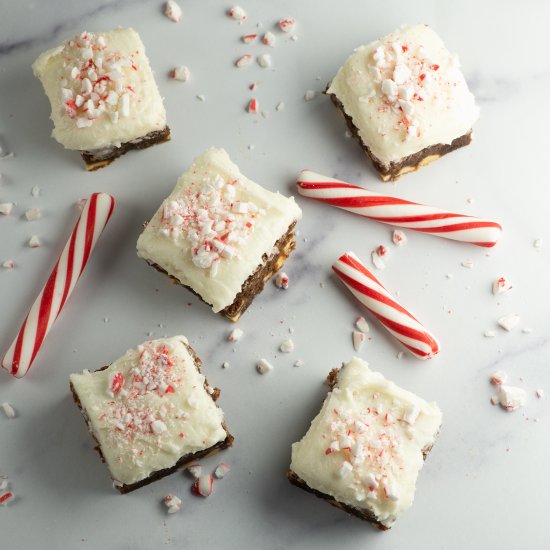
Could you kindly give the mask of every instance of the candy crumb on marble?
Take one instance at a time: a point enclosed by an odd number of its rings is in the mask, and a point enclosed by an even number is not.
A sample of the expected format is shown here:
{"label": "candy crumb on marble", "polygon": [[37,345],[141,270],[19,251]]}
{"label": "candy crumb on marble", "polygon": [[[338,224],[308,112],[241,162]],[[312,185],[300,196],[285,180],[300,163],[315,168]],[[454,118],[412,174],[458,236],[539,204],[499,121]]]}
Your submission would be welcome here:
{"label": "candy crumb on marble", "polygon": [[462,262],[461,261],[461,266],[467,268],[467,269],[471,269],[474,267],[474,263],[471,259],[467,259]]}
{"label": "candy crumb on marble", "polygon": [[259,110],[259,104],[256,98],[251,98],[247,106],[247,109],[248,113],[254,114],[258,114]]}
{"label": "candy crumb on marble", "polygon": [[235,62],[235,66],[239,68],[241,68],[250,65],[253,61],[253,56],[249,54],[245,54],[237,59]]}
{"label": "candy crumb on marble", "polygon": [[544,397],[544,390],[540,388],[535,391],[536,398],[537,397],[539,399],[543,399]]}
{"label": "candy crumb on marble", "polygon": [[14,203],[8,202],[4,203],[0,203],[0,214],[6,215],[10,215],[12,212],[14,207]]}
{"label": "candy crumb on marble", "polygon": [[285,103],[282,101],[280,101],[276,106],[276,111],[280,112],[280,111],[284,110],[285,106]]}
{"label": "candy crumb on marble", "polygon": [[41,188],[37,186],[33,186],[30,193],[32,197],[38,197],[41,193]]}
{"label": "candy crumb on marble", "polygon": [[257,61],[258,65],[262,68],[268,68],[272,66],[272,59],[270,54],[262,54],[257,57]]}
{"label": "candy crumb on marble", "polygon": [[521,317],[517,314],[509,314],[498,319],[498,325],[502,328],[507,331],[512,331],[518,324]]}
{"label": "candy crumb on marble", "polygon": [[402,351],[399,351],[397,354],[396,358],[400,360],[404,357],[405,353]]}
{"label": "candy crumb on marble", "polygon": [[227,337],[227,340],[231,342],[235,342],[239,341],[242,336],[243,336],[244,332],[243,330],[237,327],[232,330]]}
{"label": "candy crumb on marble", "polygon": [[506,373],[502,371],[496,371],[490,376],[490,380],[491,384],[496,385],[501,385],[506,383],[508,377]]}
{"label": "candy crumb on marble", "polygon": [[522,329],[522,333],[529,334],[533,332],[533,329],[530,327],[525,327],[523,328]]}
{"label": "candy crumb on marble", "polygon": [[406,235],[403,231],[396,229],[393,232],[392,236],[392,240],[395,245],[400,246],[405,245],[408,241],[408,239]]}
{"label": "candy crumb on marble", "polygon": [[290,353],[295,349],[295,345],[292,339],[286,339],[280,344],[279,349],[282,353]]}
{"label": "candy crumb on marble", "polygon": [[28,222],[29,221],[33,221],[37,220],[41,218],[41,211],[39,208],[35,207],[30,209],[29,209],[25,212],[25,216]]}
{"label": "candy crumb on marble", "polygon": [[269,46],[274,47],[276,41],[276,37],[275,36],[272,32],[268,31],[264,35],[262,39],[263,44]]}
{"label": "candy crumb on marble", "polygon": [[175,22],[180,22],[182,15],[182,10],[180,6],[173,0],[168,0],[165,5],[164,13],[166,17]]}
{"label": "candy crumb on marble", "polygon": [[10,500],[14,497],[14,494],[10,491],[0,494],[0,505],[7,505]]}
{"label": "candy crumb on marble", "polygon": [[289,279],[288,275],[284,272],[280,272],[278,273],[277,273],[274,279],[274,283],[276,287],[284,290],[288,289],[289,285]]}
{"label": "candy crumb on marble", "polygon": [[225,361],[222,364],[222,368],[224,369],[228,369],[230,366],[229,362]]}
{"label": "candy crumb on marble", "polygon": [[533,242],[533,247],[538,249],[542,248],[543,244],[543,239],[541,238],[536,238]]}
{"label": "candy crumb on marble", "polygon": [[3,402],[0,406],[2,409],[6,417],[9,419],[15,418],[16,414],[14,408],[7,402]]}
{"label": "candy crumb on marble", "polygon": [[190,71],[187,66],[178,66],[172,69],[170,75],[172,79],[184,82],[187,82],[190,76]]}
{"label": "candy crumb on marble", "polygon": [[313,90],[306,90],[306,91],[304,94],[304,100],[307,102],[311,101],[316,98],[317,92]]}
{"label": "candy crumb on marble", "polygon": [[241,40],[246,44],[249,44],[255,41],[256,40],[258,35],[256,34],[249,34],[241,36]]}
{"label": "candy crumb on marble", "polygon": [[205,474],[198,477],[193,484],[192,489],[193,493],[198,496],[207,497],[212,494],[213,486],[213,476],[209,474]]}
{"label": "candy crumb on marble", "polygon": [[197,99],[202,102],[205,102],[206,100],[206,96],[203,94],[198,94],[197,96],[196,94],[196,99]]}
{"label": "candy crumb on marble", "polygon": [[365,333],[360,331],[353,331],[352,334],[352,340],[353,346],[355,351],[359,352],[365,343],[366,337]]}
{"label": "candy crumb on marble", "polygon": [[370,327],[369,327],[368,323],[364,317],[361,316],[356,318],[355,322],[355,326],[360,332],[367,333],[370,331]]}
{"label": "candy crumb on marble", "polygon": [[378,250],[373,250],[371,253],[371,259],[373,264],[377,269],[381,270],[385,269],[386,265],[384,261],[382,259],[378,252]]}
{"label": "candy crumb on marble", "polygon": [[218,479],[222,479],[229,472],[231,468],[229,464],[223,462],[219,464],[218,465],[214,472],[214,476]]}
{"label": "candy crumb on marble", "polygon": [[202,472],[202,467],[199,463],[194,463],[189,465],[186,468],[189,473],[196,479],[197,479],[201,476]]}
{"label": "candy crumb on marble", "polygon": [[164,505],[165,503],[167,514],[173,514],[179,512],[181,509],[182,502],[180,498],[172,494],[167,494],[163,499]]}
{"label": "candy crumb on marble", "polygon": [[5,269],[12,269],[15,267],[15,263],[13,260],[9,259],[7,260],[6,260],[2,263],[2,267]]}
{"label": "candy crumb on marble", "polygon": [[501,276],[493,282],[492,287],[492,291],[493,295],[501,294],[509,291],[512,289],[512,285],[510,281],[505,277]]}
{"label": "candy crumb on marble", "polygon": [[497,332],[494,330],[486,330],[484,333],[484,337],[489,338],[493,338],[497,336]]}
{"label": "candy crumb on marble", "polygon": [[8,487],[9,483],[9,479],[7,475],[4,475],[0,474],[0,491],[5,491]]}
{"label": "candy crumb on marble", "polygon": [[264,358],[262,358],[257,362],[256,367],[257,372],[263,375],[269,372],[274,368],[272,364]]}
{"label": "candy crumb on marble", "polygon": [[247,18],[247,14],[245,10],[241,7],[239,6],[234,6],[227,11],[227,15],[231,18],[241,22],[245,21]]}
{"label": "candy crumb on marble", "polygon": [[278,21],[280,22],[278,23],[279,27],[283,32],[288,33],[293,31],[296,25],[296,20],[293,18],[284,18]]}
{"label": "candy crumb on marble", "polygon": [[41,247],[41,242],[38,236],[33,234],[29,240],[28,245],[31,248],[36,248]]}
{"label": "candy crumb on marble", "polygon": [[305,362],[301,359],[297,359],[293,364],[294,367],[300,367],[304,366]]}
{"label": "candy crumb on marble", "polygon": [[499,386],[497,397],[498,397],[498,401],[502,408],[509,412],[514,412],[525,404],[526,396],[526,392],[521,388],[510,386],[502,385]]}

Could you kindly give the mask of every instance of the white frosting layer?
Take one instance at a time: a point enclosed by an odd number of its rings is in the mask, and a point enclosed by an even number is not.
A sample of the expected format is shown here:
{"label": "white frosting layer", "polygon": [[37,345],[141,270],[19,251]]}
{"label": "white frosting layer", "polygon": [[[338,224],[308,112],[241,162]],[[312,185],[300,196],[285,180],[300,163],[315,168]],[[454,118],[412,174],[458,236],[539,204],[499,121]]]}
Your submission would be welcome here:
{"label": "white frosting layer", "polygon": [[389,35],[357,49],[340,69],[326,93],[334,94],[343,105],[345,113],[351,117],[362,140],[381,163],[386,165],[435,144],[449,144],[456,138],[467,133],[479,117],[479,110],[461,72],[457,56],[450,53],[436,33],[426,25],[403,26]]}
{"label": "white frosting layer", "polygon": [[[138,256],[156,264],[200,295],[217,312],[232,304],[246,279],[264,262],[263,255],[271,256],[275,244],[293,222],[301,218],[301,211],[293,199],[269,191],[243,176],[223,149],[209,149],[195,160],[189,170],[182,175],[173,191],[162,204],[138,239],[137,248]],[[196,198],[200,195],[199,205]]]}
{"label": "white frosting layer", "polygon": [[301,441],[293,444],[291,469],[312,488],[354,507],[371,511],[384,526],[391,527],[398,516],[412,505],[418,473],[423,465],[423,450],[431,447],[440,428],[442,416],[438,407],[397,386],[369,368],[366,362],[358,358],[354,358],[339,371],[337,386],[328,395],[320,412],[311,423],[311,427]]}
{"label": "white frosting layer", "polygon": [[87,418],[90,430],[99,443],[101,450],[115,482],[123,484],[131,484],[147,478],[154,472],[174,466],[182,456],[206,449],[225,439],[227,434],[222,425],[223,413],[204,387],[205,378],[198,370],[186,346],[187,340],[183,335],[170,338],[149,341],[135,349],[130,350],[104,370],[71,375],[70,379]]}
{"label": "white frosting layer", "polygon": [[[52,110],[51,117],[54,123],[53,137],[67,149],[94,150],[115,146],[143,137],[149,132],[161,130],[166,126],[166,113],[147,58],[144,46],[138,34],[131,28],[99,33],[85,33],[41,54],[33,65],[34,74],[39,78],[50,101]],[[88,103],[91,99],[94,108],[88,109]]]}

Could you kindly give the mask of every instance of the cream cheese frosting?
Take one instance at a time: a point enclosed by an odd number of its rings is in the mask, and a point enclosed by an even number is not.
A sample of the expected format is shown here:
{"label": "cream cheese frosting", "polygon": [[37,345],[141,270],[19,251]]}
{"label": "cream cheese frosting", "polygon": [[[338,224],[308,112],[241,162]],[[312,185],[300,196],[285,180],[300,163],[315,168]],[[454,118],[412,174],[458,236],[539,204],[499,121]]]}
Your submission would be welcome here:
{"label": "cream cheese frosting", "polygon": [[195,159],[190,169],[180,177],[175,188],[161,205],[139,238],[137,244],[138,256],[157,265],[201,296],[217,312],[232,304],[244,283],[264,261],[263,256],[272,256],[275,243],[285,234],[292,223],[301,218],[301,211],[293,199],[267,190],[243,176],[224,150],[211,148]]}
{"label": "cream cheese frosting", "polygon": [[418,473],[423,465],[423,452],[430,449],[440,428],[442,415],[438,407],[399,387],[379,373],[371,371],[364,359],[354,358],[339,370],[336,386],[328,395],[319,414],[315,418],[303,439],[292,446],[291,469],[311,488],[331,496],[338,501],[371,512],[385,527],[391,527],[398,516],[412,505]]}
{"label": "cream cheese frosting", "polygon": [[382,164],[387,165],[435,144],[449,144],[455,139],[469,132],[479,116],[479,110],[462,74],[458,58],[447,50],[438,35],[427,25],[404,26],[385,37],[355,50],[338,72],[326,92],[332,94],[342,103],[345,113],[351,117],[362,141]]}
{"label": "cream cheese frosting", "polygon": [[115,146],[141,138],[150,132],[163,130],[166,125],[166,113],[146,55],[144,46],[138,34],[131,28],[96,33],[85,32],[40,55],[33,65],[33,72],[41,81],[51,104],[51,118],[54,123],[52,136],[67,149],[92,151]]}
{"label": "cream cheese frosting", "polygon": [[128,351],[105,370],[71,375],[70,380],[79,400],[92,434],[97,440],[112,477],[117,484],[132,484],[147,478],[154,472],[174,466],[182,456],[206,449],[225,439],[227,434],[223,426],[223,413],[204,387],[205,378],[197,368],[187,346],[187,340],[183,335],[169,338],[148,341],[134,349]]}

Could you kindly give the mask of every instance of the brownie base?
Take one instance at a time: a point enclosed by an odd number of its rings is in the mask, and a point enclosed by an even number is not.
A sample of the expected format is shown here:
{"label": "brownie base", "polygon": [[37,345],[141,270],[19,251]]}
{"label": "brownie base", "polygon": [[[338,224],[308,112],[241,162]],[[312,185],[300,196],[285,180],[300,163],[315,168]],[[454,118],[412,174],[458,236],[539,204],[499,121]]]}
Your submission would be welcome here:
{"label": "brownie base", "polygon": [[[222,450],[232,446],[234,438],[229,432],[224,421],[222,425],[226,433],[226,438],[210,447],[193,453],[189,453],[183,456],[171,467],[156,471],[146,478],[138,481],[132,484],[120,484],[113,478],[113,485],[121,494],[125,494],[140,488],[171,474],[200,459],[216,454]],[[85,421],[89,429],[89,421],[87,413],[83,408],[74,387],[71,382],[70,387],[74,402],[76,403]],[[196,368],[200,373],[202,363],[200,359],[189,345],[185,344],[187,349],[194,361]],[[98,452],[102,462],[106,463],[101,447],[96,437],[90,430],[92,436],[97,445],[93,448]],[[212,388],[211,396],[213,401],[217,401],[221,392],[218,388]],[[205,378],[204,385],[205,389],[211,388]],[[109,366],[98,368],[96,372],[104,370]]]}
{"label": "brownie base", "polygon": [[118,147],[112,147],[96,151],[92,150],[84,151],[80,151],[82,157],[85,163],[85,167],[87,171],[94,171],[106,166],[122,155],[131,150],[138,150],[147,148],[151,146],[169,141],[171,137],[169,128],[167,125],[164,129],[150,132],[144,136],[135,140],[123,143]]}
{"label": "brownie base", "polygon": [[[392,528],[381,523],[376,517],[372,510],[365,508],[361,509],[337,500],[332,496],[312,488],[292,470],[289,469],[286,475],[291,484],[304,490],[324,500],[331,505],[344,511],[364,521],[371,523],[380,530],[385,531]],[[337,378],[340,368],[333,368],[327,377],[327,383],[329,387],[329,391],[333,390],[337,383]],[[422,449],[423,457],[425,461],[433,446],[433,444]]]}
{"label": "brownie base", "polygon": [[[274,245],[278,252],[269,257],[266,253],[262,257],[263,263],[259,265],[254,273],[248,277],[242,286],[240,291],[231,304],[219,312],[227,318],[234,322],[238,321],[241,316],[251,304],[253,300],[263,289],[267,281],[282,267],[289,256],[296,246],[296,242],[294,236],[294,228],[297,222],[293,222],[283,236]],[[203,302],[212,307],[212,305],[205,301],[202,296],[187,285],[183,284],[180,280],[168,273],[156,263],[146,260],[148,264],[169,277],[173,283],[184,287],[200,298]]]}
{"label": "brownie base", "polygon": [[450,144],[444,144],[440,143],[425,148],[411,155],[404,157],[398,161],[391,162],[387,164],[382,163],[372,152],[368,146],[362,139],[357,128],[352,119],[345,111],[344,106],[335,94],[327,94],[344,118],[349,129],[355,139],[370,158],[376,170],[383,181],[395,181],[402,175],[418,170],[421,166],[425,166],[441,157],[457,149],[470,144],[472,140],[472,131],[454,139]]}

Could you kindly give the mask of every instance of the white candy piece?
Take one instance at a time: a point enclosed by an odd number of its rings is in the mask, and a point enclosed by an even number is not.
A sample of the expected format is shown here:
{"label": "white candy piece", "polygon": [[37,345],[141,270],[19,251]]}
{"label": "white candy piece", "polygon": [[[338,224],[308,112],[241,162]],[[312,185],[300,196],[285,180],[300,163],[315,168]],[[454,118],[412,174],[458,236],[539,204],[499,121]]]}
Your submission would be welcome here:
{"label": "white candy piece", "polygon": [[235,6],[228,10],[227,15],[232,18],[239,21],[243,21],[247,19],[247,15],[245,11],[242,7],[238,6]]}
{"label": "white candy piece", "polygon": [[412,426],[416,421],[421,411],[419,407],[414,404],[407,408],[403,414],[403,420]]}
{"label": "white candy piece", "polygon": [[385,269],[386,265],[385,263],[379,255],[377,250],[375,250],[371,252],[371,259],[373,264],[377,269],[381,270]]}
{"label": "white candy piece", "polygon": [[196,479],[197,479],[201,476],[202,472],[202,467],[199,463],[195,463],[190,465],[186,468],[192,476]]}
{"label": "white candy piece", "polygon": [[487,338],[492,338],[497,336],[497,332],[494,330],[488,330],[484,332],[484,336]]}
{"label": "white candy piece", "polygon": [[260,67],[264,68],[268,68],[272,66],[272,60],[270,54],[262,54],[257,57],[257,62]]}
{"label": "white candy piece", "polygon": [[295,345],[292,339],[286,339],[280,344],[279,349],[281,352],[286,353],[290,353],[295,349]]}
{"label": "white candy piece", "polygon": [[38,236],[34,235],[29,239],[28,246],[32,248],[37,248],[41,246],[41,242]]}
{"label": "white candy piece", "polygon": [[397,229],[393,231],[392,240],[395,245],[400,246],[404,245],[407,243],[408,239],[406,235],[403,231]]}
{"label": "white candy piece", "polygon": [[279,27],[283,32],[288,33],[293,31],[296,25],[296,20],[293,18],[284,18],[279,21]]}
{"label": "white candy piece", "polygon": [[299,359],[295,361],[293,365],[295,367],[300,367],[304,365],[306,363],[303,360]]}
{"label": "white candy piece", "polygon": [[276,109],[277,111],[281,111],[284,110],[285,106],[285,103],[282,101],[281,101],[277,104]]}
{"label": "white candy piece", "polygon": [[262,375],[267,373],[270,371],[274,368],[272,364],[268,362],[264,357],[257,362],[256,366],[256,370]]}
{"label": "white candy piece", "polygon": [[355,322],[355,326],[360,332],[367,333],[371,330],[365,318],[361,316],[357,318]]}
{"label": "white candy piece", "polygon": [[512,289],[512,285],[510,281],[505,277],[501,276],[493,282],[492,287],[492,291],[493,295],[501,294],[509,291]]}
{"label": "white candy piece", "polygon": [[353,465],[349,462],[344,460],[336,472],[338,477],[343,478],[345,477],[353,471]]}
{"label": "white candy piece", "polygon": [[466,259],[465,261],[461,262],[461,266],[466,268],[471,269],[474,267],[474,262],[470,259]]}
{"label": "white candy piece", "polygon": [[7,402],[5,402],[0,405],[6,417],[9,419],[15,418],[16,414],[14,408]]}
{"label": "white candy piece", "polygon": [[498,323],[500,327],[507,331],[512,331],[518,324],[521,317],[517,314],[509,314],[498,319]]}
{"label": "white candy piece", "polygon": [[232,342],[236,342],[240,340],[244,333],[242,329],[238,328],[234,328],[229,334],[227,338],[228,341]]}
{"label": "white candy piece", "polygon": [[163,500],[165,505],[167,509],[167,514],[171,514],[179,512],[181,509],[182,502],[180,498],[172,494],[167,494]]}
{"label": "white candy piece", "polygon": [[164,13],[169,19],[175,22],[180,22],[182,15],[182,10],[180,6],[173,0],[168,0],[166,3]]}
{"label": "white candy piece", "polygon": [[202,475],[197,479],[196,479],[193,485],[193,491],[197,496],[207,497],[211,495],[213,487],[213,479],[212,475]]}
{"label": "white candy piece", "polygon": [[312,90],[307,90],[304,95],[304,99],[305,101],[309,101],[314,100],[317,94],[316,91]]}
{"label": "white candy piece", "polygon": [[35,207],[35,208],[28,209],[25,213],[25,216],[28,221],[33,221],[37,220],[41,218],[41,212],[39,208]]}
{"label": "white candy piece", "polygon": [[40,195],[41,191],[40,187],[36,186],[33,186],[31,190],[31,195],[32,197],[36,197]]}
{"label": "white candy piece", "polygon": [[187,66],[177,66],[172,70],[171,75],[172,78],[180,81],[185,82],[189,79],[190,75],[190,72]]}
{"label": "white candy piece", "polygon": [[214,474],[217,479],[221,479],[230,471],[231,467],[226,463],[221,462],[216,468],[214,472]]}
{"label": "white candy piece", "polygon": [[0,214],[7,215],[11,214],[13,210],[14,206],[14,203],[8,202],[4,203],[0,203]]}
{"label": "white candy piece", "polygon": [[352,340],[353,346],[355,351],[359,352],[363,346],[364,343],[366,339],[366,336],[364,332],[357,331],[353,331],[352,334]]}
{"label": "white candy piece", "polygon": [[526,396],[526,392],[520,388],[512,386],[500,385],[498,393],[498,402],[503,408],[509,412],[515,411],[525,404]]}
{"label": "white candy piece", "polygon": [[156,419],[158,420],[154,420],[151,424],[151,428],[152,432],[156,435],[160,435],[164,432],[167,431],[167,427],[165,423],[163,421]]}
{"label": "white candy piece", "polygon": [[496,371],[491,375],[490,380],[491,384],[496,385],[501,385],[506,383],[508,376],[505,372],[501,371]]}

